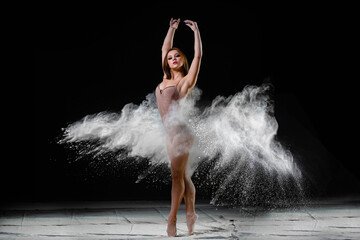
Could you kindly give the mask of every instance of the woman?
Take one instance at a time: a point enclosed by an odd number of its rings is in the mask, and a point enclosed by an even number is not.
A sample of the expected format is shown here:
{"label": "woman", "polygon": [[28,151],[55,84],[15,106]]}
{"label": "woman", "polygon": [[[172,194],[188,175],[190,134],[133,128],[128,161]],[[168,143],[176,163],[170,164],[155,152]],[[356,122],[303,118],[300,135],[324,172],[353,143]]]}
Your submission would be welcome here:
{"label": "woman", "polygon": [[178,27],[180,20],[171,18],[169,28],[162,47],[162,59],[164,74],[163,80],[157,87],[155,92],[160,115],[167,134],[167,150],[170,161],[172,179],[171,202],[171,208],[168,220],[167,232],[169,236],[176,236],[176,217],[179,206],[184,197],[186,208],[186,219],[189,235],[193,234],[194,227],[197,216],[195,212],[195,189],[190,176],[186,174],[186,166],[188,162],[189,152],[193,142],[193,137],[190,132],[185,123],[178,118],[176,114],[179,107],[179,100],[185,98],[189,93],[196,83],[199,71],[202,54],[202,48],[199,30],[196,22],[189,20],[184,21],[187,26],[189,26],[194,33],[194,57],[189,69],[186,57],[179,48],[172,48],[175,31]]}

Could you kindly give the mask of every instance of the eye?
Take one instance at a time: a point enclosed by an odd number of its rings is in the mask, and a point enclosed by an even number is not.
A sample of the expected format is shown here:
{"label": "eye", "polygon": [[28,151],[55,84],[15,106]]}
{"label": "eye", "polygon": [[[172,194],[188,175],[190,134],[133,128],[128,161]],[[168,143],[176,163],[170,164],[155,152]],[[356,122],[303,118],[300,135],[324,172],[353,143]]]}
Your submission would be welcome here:
{"label": "eye", "polygon": [[171,60],[172,58],[173,57],[168,57],[168,60]]}
{"label": "eye", "polygon": [[176,54],[175,57],[180,57],[180,54]]}

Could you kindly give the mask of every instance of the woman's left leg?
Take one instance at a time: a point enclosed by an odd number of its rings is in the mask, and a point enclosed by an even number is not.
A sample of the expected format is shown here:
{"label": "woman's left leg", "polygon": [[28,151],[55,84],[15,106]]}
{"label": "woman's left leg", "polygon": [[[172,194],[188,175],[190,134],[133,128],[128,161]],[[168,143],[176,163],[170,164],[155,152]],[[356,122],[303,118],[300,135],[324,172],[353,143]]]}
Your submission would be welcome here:
{"label": "woman's left leg", "polygon": [[194,230],[195,222],[196,221],[198,216],[195,212],[195,194],[196,192],[195,187],[191,179],[191,176],[188,176],[185,172],[185,190],[184,197],[186,208],[186,219],[188,230],[188,235],[192,235]]}

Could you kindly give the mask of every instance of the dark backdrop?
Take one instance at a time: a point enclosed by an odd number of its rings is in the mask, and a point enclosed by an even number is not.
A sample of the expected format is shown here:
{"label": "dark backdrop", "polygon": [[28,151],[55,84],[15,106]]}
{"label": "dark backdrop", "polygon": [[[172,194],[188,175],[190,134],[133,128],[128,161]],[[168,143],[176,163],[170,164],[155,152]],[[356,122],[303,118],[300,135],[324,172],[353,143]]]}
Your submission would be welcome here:
{"label": "dark backdrop", "polygon": [[[289,9],[285,10],[269,9],[244,9],[225,3],[208,4],[204,6],[193,5],[148,4],[144,6],[125,5],[116,12],[100,12],[66,14],[49,11],[32,17],[31,32],[31,47],[33,75],[31,85],[31,123],[30,150],[22,157],[22,148],[18,149],[19,159],[8,168],[4,186],[5,200],[62,200],[95,199],[119,200],[132,199],[163,199],[169,197],[168,189],[156,189],[145,184],[135,184],[132,177],[104,172],[98,175],[85,172],[86,165],[68,165],[69,154],[56,143],[63,127],[87,115],[107,110],[120,111],[125,104],[131,102],[138,104],[152,91],[161,79],[161,47],[171,17],[197,21],[201,33],[204,54],[197,86],[202,89],[204,101],[209,101],[218,95],[228,96],[240,91],[248,84],[258,85],[268,81],[274,85],[275,114],[279,123],[278,139],[293,151],[311,184],[311,191],[314,196],[329,196],[359,193],[359,179],[356,167],[358,158],[356,154],[357,104],[356,74],[358,50],[354,12],[337,9]],[[182,49],[191,60],[193,52],[193,33],[183,23],[176,32],[174,45]]]}

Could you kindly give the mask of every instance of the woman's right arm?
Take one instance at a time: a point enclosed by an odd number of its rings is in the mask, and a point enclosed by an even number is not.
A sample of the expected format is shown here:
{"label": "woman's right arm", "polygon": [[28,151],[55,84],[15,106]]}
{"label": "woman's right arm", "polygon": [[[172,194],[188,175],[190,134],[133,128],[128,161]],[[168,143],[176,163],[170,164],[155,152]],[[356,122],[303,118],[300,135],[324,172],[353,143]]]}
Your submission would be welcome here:
{"label": "woman's right arm", "polygon": [[167,52],[171,47],[172,49],[173,44],[173,40],[175,32],[175,31],[178,27],[179,21],[180,23],[180,18],[176,20],[176,19],[171,18],[170,23],[170,25],[166,36],[163,43],[162,50],[162,64],[163,62]]}

